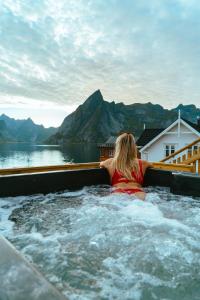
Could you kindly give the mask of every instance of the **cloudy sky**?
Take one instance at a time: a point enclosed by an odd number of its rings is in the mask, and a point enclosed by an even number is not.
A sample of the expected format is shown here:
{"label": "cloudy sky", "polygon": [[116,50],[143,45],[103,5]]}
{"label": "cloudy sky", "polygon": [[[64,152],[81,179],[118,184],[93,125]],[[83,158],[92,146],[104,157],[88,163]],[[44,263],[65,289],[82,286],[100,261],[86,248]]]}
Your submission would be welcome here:
{"label": "cloudy sky", "polygon": [[42,123],[46,126],[58,126],[66,115],[70,113],[92,93],[99,88],[107,101],[123,102],[129,104],[136,102],[148,102],[159,103],[167,108],[175,107],[179,103],[200,105],[200,1],[195,0],[73,0],[0,0],[0,112],[16,118],[24,118],[31,117],[37,123]]}

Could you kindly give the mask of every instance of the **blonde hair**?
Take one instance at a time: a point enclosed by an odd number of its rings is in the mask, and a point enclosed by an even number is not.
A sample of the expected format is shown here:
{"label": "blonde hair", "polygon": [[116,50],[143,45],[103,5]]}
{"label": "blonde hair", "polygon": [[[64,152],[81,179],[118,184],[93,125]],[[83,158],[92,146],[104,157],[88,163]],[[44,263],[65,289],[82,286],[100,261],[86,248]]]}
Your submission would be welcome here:
{"label": "blonde hair", "polygon": [[138,170],[137,155],[137,150],[134,137],[132,134],[128,133],[123,133],[117,138],[115,148],[115,152],[113,160],[113,167],[119,172],[123,174],[126,179],[132,180],[133,178],[131,173],[134,169],[135,170],[137,174]]}

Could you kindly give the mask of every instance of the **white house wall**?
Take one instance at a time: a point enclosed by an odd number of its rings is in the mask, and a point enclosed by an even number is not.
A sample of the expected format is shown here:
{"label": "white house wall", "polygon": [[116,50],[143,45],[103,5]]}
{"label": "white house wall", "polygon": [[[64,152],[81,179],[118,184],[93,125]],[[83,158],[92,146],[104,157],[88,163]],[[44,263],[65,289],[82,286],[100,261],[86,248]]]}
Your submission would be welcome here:
{"label": "white house wall", "polygon": [[[176,134],[174,133],[170,134],[169,132],[177,132],[178,127],[176,124],[170,131],[163,135],[146,149],[143,151],[141,148],[141,158],[150,161],[158,161],[162,160],[165,156],[165,145],[168,144],[174,144],[175,146],[175,151],[176,151],[181,148],[192,142],[199,137],[198,136],[198,135],[194,133],[188,128],[182,124],[181,123],[180,130],[180,136],[179,138],[178,133]],[[182,133],[184,132],[192,132],[190,133]]]}

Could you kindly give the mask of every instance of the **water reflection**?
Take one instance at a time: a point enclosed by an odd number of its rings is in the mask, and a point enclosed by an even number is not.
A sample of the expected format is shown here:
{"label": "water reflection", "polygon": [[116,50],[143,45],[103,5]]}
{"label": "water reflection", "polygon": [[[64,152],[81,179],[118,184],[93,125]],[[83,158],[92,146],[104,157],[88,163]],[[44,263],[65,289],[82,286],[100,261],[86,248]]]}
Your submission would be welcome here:
{"label": "water reflection", "polygon": [[28,167],[32,166],[51,165],[62,164],[68,162],[73,162],[77,163],[82,162],[90,162],[99,160],[99,152],[96,144],[69,144],[62,146],[42,145],[38,145],[22,143],[14,144],[15,143],[10,144],[0,144],[0,168],[6,168],[21,167],[25,166]]}
{"label": "water reflection", "polygon": [[60,148],[64,156],[66,162],[69,160],[77,163],[80,162],[90,162],[99,161],[99,151],[96,144],[68,144]]}

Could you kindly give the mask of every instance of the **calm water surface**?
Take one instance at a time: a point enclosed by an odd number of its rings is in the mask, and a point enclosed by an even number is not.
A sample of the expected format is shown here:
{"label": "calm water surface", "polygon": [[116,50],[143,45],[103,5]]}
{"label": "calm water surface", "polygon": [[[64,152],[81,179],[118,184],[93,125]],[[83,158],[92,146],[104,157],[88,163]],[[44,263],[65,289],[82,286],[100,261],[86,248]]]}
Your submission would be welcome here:
{"label": "calm water surface", "polygon": [[68,162],[72,162],[76,163],[85,162],[99,161],[99,151],[96,144],[68,144],[64,146],[40,145],[29,144],[27,143],[10,144],[0,144],[0,168],[6,168],[21,167],[25,166],[27,167],[32,166],[51,165],[62,164]]}

